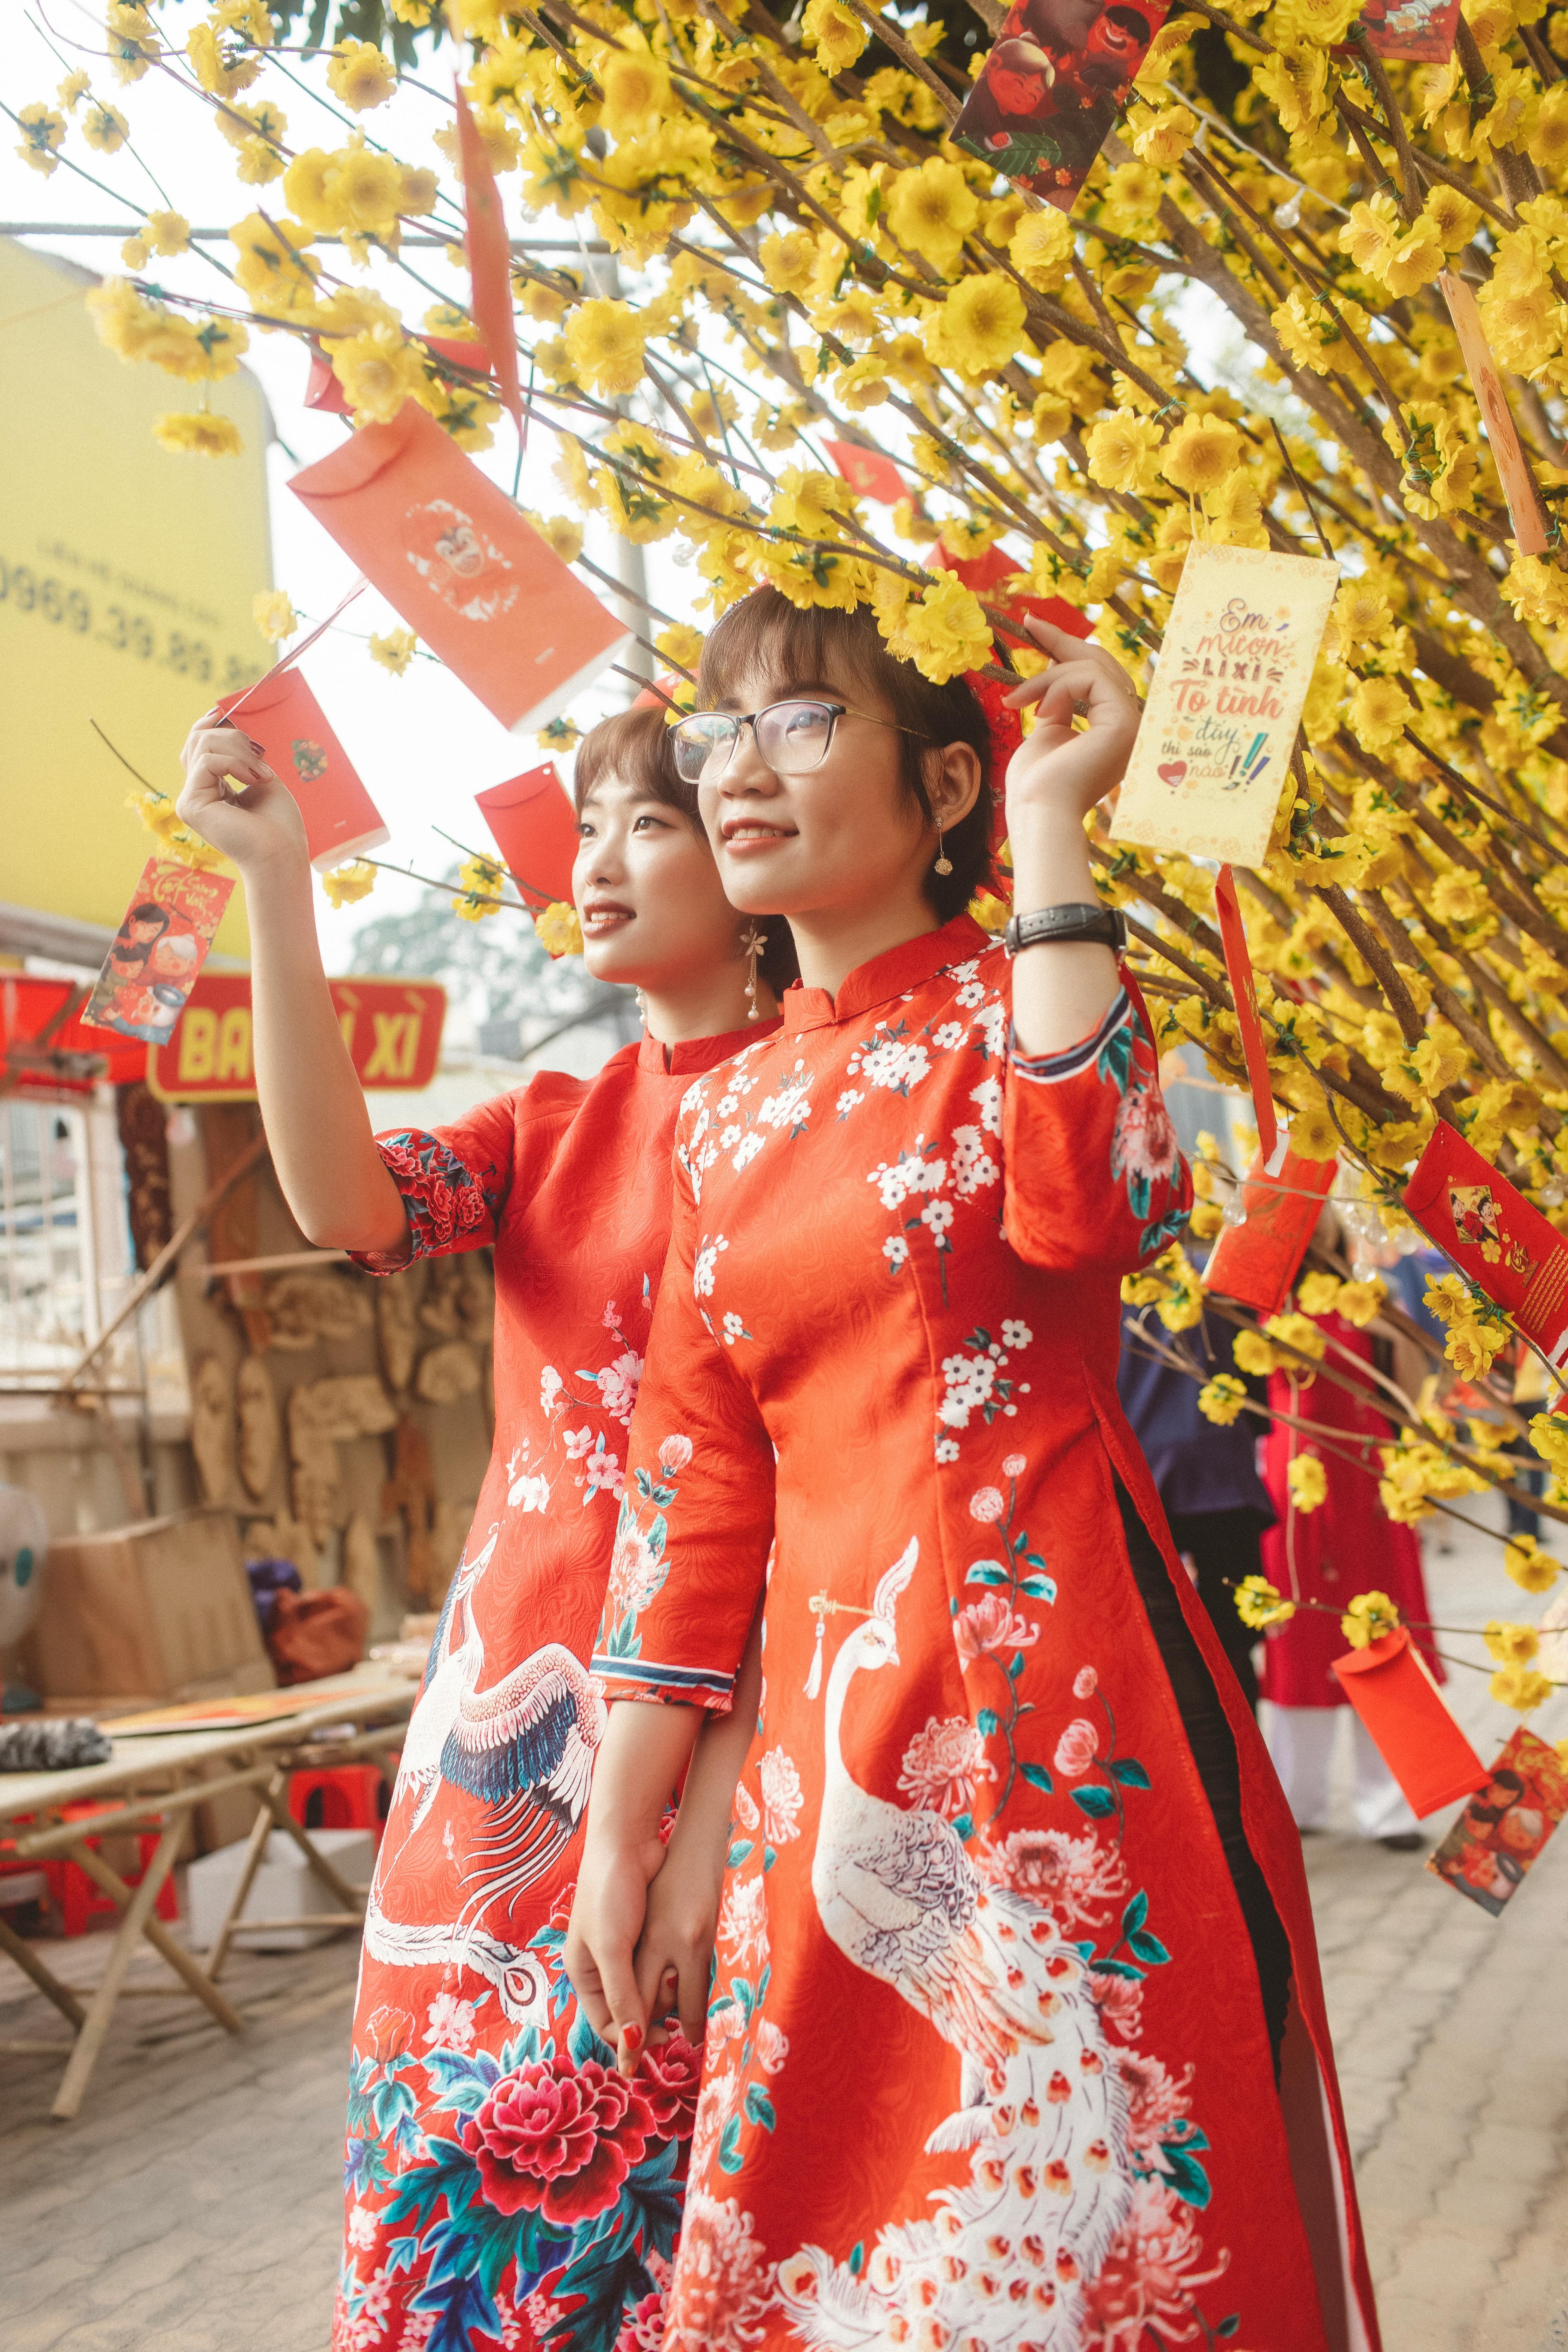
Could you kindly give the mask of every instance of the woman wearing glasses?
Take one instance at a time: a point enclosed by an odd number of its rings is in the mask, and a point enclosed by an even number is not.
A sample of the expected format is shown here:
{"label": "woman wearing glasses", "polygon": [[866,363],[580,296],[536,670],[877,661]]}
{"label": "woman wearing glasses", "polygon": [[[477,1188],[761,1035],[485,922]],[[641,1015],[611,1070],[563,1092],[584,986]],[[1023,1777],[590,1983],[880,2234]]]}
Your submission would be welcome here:
{"label": "woman wearing glasses", "polygon": [[686,2217],[670,2293],[666,2352],[908,2345],[1018,2352],[1234,2341],[1295,2352],[1376,2343],[1296,1837],[1234,1677],[1166,1543],[1157,1499],[1115,1398],[1120,1278],[1181,1231],[1189,1199],[1139,1000],[1117,969],[1120,926],[1096,901],[1082,820],[1122,774],[1139,709],[1117,664],[1058,630],[1035,626],[1051,667],[1010,698],[1037,719],[1006,778],[1016,914],[1004,950],[963,911],[988,861],[988,732],[968,686],[932,686],[885,651],[870,613],[797,612],[767,589],[726,614],[706,644],[699,711],[675,730],[733,903],[785,911],[803,967],[779,1033],[693,1087],[677,1126],[675,1213],[595,1664],[609,1700],[565,1964],[601,2034],[642,2031],[675,1956],[656,1921],[636,1941],[660,1804],[702,1721],[727,1709],[767,1563],[761,1719],[735,1801]]}
{"label": "woman wearing glasses", "polygon": [[[676,2036],[633,2083],[618,2074],[572,2001],[560,1948],[604,1705],[587,1664],[607,1580],[626,1438],[668,1234],[671,1130],[686,1087],[775,1024],[773,992],[795,970],[782,922],[759,955],[758,927],[726,902],[689,784],[676,772],[661,710],[633,710],[593,729],[579,749],[574,782],[581,839],[573,881],[591,972],[645,992],[647,1033],[587,1082],[548,1072],[436,1131],[373,1136],[321,968],[301,820],[291,796],[236,729],[201,726],[187,743],[180,814],[240,866],[249,905],[258,1085],[274,1167],[303,1233],[387,1275],[420,1257],[494,1245],[495,1447],[412,1718],[368,1911],[350,2074],[347,2228],[333,2342],[339,2352],[379,2352],[412,2343],[549,2342],[554,2352],[594,2352],[627,2326],[657,2337],[661,2264],[672,2251],[697,2084],[698,2052]],[[659,1886],[658,1932],[676,1949],[710,1946],[729,1803],[747,1740],[743,1719],[700,1744]]]}

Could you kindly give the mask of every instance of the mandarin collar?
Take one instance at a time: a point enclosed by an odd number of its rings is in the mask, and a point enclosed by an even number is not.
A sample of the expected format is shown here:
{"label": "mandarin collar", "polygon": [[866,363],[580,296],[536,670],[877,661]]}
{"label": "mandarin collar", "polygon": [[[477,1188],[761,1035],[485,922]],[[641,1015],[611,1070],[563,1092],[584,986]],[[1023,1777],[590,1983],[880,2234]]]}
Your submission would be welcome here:
{"label": "mandarin collar", "polygon": [[688,1078],[705,1073],[741,1052],[746,1045],[774,1034],[782,1025],[779,1017],[747,1024],[742,1029],[717,1035],[682,1041],[668,1046],[644,1032],[637,1047],[637,1061],[638,1071],[662,1076]]}
{"label": "mandarin collar", "polygon": [[995,945],[990,935],[965,913],[931,932],[917,935],[852,970],[835,996],[825,990],[806,988],[797,982],[785,991],[783,1000],[784,1029],[789,1035],[856,1017],[909,992],[949,965],[967,960]]}

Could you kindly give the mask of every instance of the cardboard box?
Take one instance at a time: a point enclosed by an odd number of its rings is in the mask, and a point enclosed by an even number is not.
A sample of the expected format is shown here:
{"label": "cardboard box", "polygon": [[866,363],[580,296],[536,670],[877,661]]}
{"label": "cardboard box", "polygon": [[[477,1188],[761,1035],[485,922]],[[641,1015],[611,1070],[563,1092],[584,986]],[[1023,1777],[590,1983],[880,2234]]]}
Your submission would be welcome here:
{"label": "cardboard box", "polygon": [[202,1508],[97,1534],[57,1540],[49,1549],[38,1613],[21,1648],[20,1675],[46,1696],[69,1696],[92,1713],[100,1700],[151,1696],[157,1703],[274,1689],[277,1678],[261,1639],[234,1514],[222,1508]]}

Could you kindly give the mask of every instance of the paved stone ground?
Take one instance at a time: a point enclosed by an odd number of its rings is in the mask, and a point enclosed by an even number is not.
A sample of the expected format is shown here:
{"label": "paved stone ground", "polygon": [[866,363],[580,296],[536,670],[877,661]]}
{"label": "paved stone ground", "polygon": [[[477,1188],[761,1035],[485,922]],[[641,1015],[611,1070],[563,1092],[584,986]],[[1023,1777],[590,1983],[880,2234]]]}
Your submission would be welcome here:
{"label": "paved stone ground", "polygon": [[[47,2112],[62,2059],[0,2057],[0,2297],[5,2352],[325,2352],[338,2246],[344,2059],[357,1954],[345,1940],[301,1956],[238,1956],[227,1981],[250,2026],[237,2043],[184,2000],[123,2000],[82,2115],[73,2126],[52,2125]],[[1553,1843],[1501,1918],[1494,1921],[1424,1872],[1420,1856],[1393,1855],[1350,1834],[1348,1759],[1331,1832],[1308,1841],[1307,1857],[1388,2352],[1568,2352],[1568,2011],[1561,1963],[1568,1900],[1568,1829]],[[1427,1547],[1434,1615],[1443,1622],[1478,1622],[1509,1609],[1494,1542],[1460,1528],[1447,1557]],[[0,2039],[55,2032],[55,2014],[8,1964],[0,1961]],[[1456,1668],[1450,1693],[1483,1753],[1494,1752],[1507,1728],[1479,1675]],[[89,1985],[101,1967],[104,1937],[47,1948],[57,1972]],[[1568,1736],[1568,1693],[1534,1720],[1545,1736]],[[132,1983],[158,1983],[166,1974],[151,1954],[137,1962]]]}

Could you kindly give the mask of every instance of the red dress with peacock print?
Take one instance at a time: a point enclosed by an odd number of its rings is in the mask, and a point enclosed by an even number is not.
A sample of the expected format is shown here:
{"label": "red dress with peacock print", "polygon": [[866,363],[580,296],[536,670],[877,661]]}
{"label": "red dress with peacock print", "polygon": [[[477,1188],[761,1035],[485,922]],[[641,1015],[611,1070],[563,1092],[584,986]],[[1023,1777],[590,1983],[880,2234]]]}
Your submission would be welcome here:
{"label": "red dress with peacock print", "polygon": [[[1294,1828],[1235,1681],[1172,1553],[1153,1488],[1116,1401],[1120,1277],[1180,1231],[1190,1198],[1140,1005],[1123,991],[1080,1046],[1035,1062],[1010,1054],[1010,966],[967,918],[861,966],[837,993],[790,991],[782,1032],[690,1090],[678,1130],[673,1240],[637,1412],[597,1668],[610,1696],[725,1707],[768,1559],[763,1706],[737,1798],[686,2214],[670,2294],[665,2352],[907,2346],[969,2352],[1144,2352],[1182,2344],[1300,2352],[1377,2343]],[[1292,1944],[1295,2000],[1278,2092],[1255,1950],[1122,1528],[1121,1494],[1164,1548],[1156,1596],[1207,1675],[1247,1837]],[[1300,2089],[1324,2197],[1315,2252],[1294,2189],[1283,2109]]]}
{"label": "red dress with peacock print", "polygon": [[334,2352],[599,2352],[658,2343],[695,2106],[699,2053],[677,2038],[630,2084],[580,2015],[560,1962],[594,1756],[606,1718],[588,1662],[605,1592],[626,1448],[669,1227],[672,1129],[687,1086],[757,1036],[756,1029],[666,1048],[648,1038],[615,1055],[591,1083],[549,1073],[437,1131],[384,1135],[378,1146],[403,1192],[417,1256],[494,1244],[495,1446],[412,1717],[367,1914],[351,2064],[345,2241],[333,2336]]}

